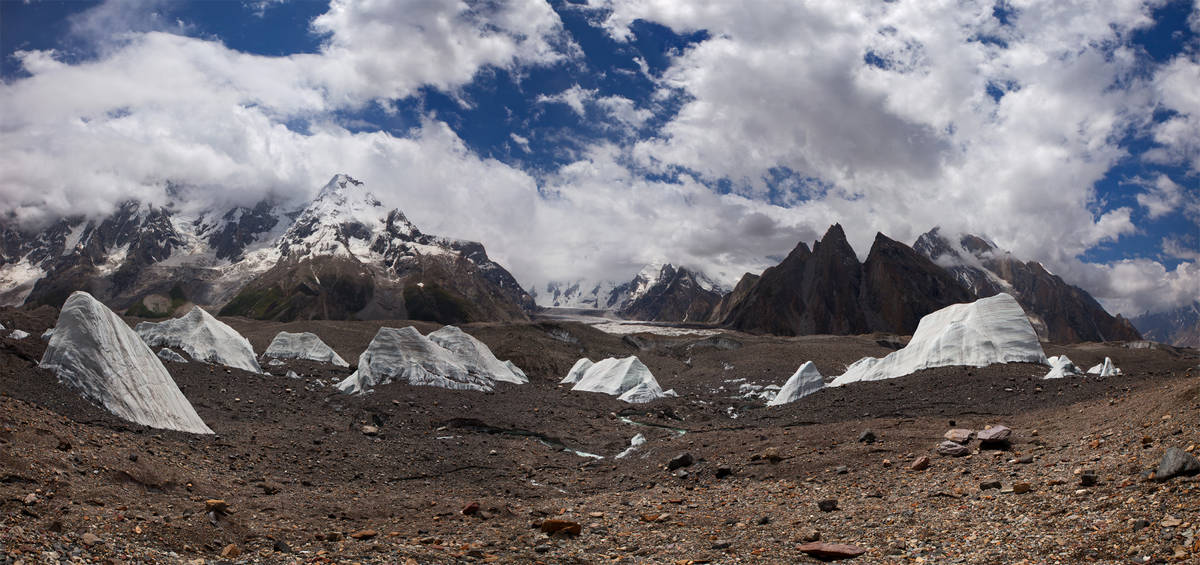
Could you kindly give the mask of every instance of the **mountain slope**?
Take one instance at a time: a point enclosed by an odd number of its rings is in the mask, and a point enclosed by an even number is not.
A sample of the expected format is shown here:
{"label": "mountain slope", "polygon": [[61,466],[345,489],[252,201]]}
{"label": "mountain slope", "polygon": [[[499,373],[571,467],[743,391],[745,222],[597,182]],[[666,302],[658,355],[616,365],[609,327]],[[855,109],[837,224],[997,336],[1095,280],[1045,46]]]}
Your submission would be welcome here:
{"label": "mountain slope", "polygon": [[1070,285],[1035,261],[1022,262],[985,239],[974,235],[963,235],[956,238],[946,237],[937,228],[919,237],[913,248],[954,275],[956,279],[977,297],[986,297],[1005,292],[1012,294],[1023,307],[1041,338],[1058,343],[1072,343],[1084,341],[1137,340],[1142,337],[1131,323],[1120,316],[1113,317],[1087,292],[1078,287]]}
{"label": "mountain slope", "polygon": [[205,211],[197,215],[184,215],[172,203],[162,208],[129,201],[105,219],[65,218],[38,231],[26,231],[0,223],[0,305],[61,304],[74,290],[86,290],[113,308],[148,317],[165,317],[194,304],[224,307],[221,312],[273,319],[410,317],[448,322],[524,319],[533,301],[504,268],[490,260],[481,244],[421,234],[398,210],[388,210],[356,180],[337,174],[308,206],[296,211],[267,200],[252,207]]}
{"label": "mountain slope", "polygon": [[656,275],[646,276],[646,269],[629,284],[631,288],[626,303],[617,313],[628,319],[656,321],[689,322],[706,321],[723,295],[718,291],[718,286],[703,275],[683,267],[677,268],[670,264],[661,265]]}
{"label": "mountain slope", "polygon": [[1200,300],[1171,311],[1151,314],[1147,313],[1133,318],[1131,322],[1141,333],[1145,339],[1182,347],[1191,347],[1200,348]]}
{"label": "mountain slope", "polygon": [[279,239],[275,247],[280,258],[271,269],[255,277],[221,310],[221,314],[280,320],[375,318],[422,319],[450,324],[481,320],[527,319],[526,311],[533,307],[533,300],[504,268],[489,259],[481,244],[422,234],[399,210],[388,210],[362,183],[344,174],[333,178]]}

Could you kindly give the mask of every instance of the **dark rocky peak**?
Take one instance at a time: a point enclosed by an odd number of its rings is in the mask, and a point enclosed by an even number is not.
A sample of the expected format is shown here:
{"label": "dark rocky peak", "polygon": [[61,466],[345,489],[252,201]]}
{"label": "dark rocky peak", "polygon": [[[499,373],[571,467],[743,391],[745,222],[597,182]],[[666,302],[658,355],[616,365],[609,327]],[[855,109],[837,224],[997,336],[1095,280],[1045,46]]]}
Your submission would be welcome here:
{"label": "dark rocky peak", "polygon": [[867,259],[863,265],[863,280],[859,299],[872,330],[903,334],[911,334],[923,316],[952,304],[972,301],[975,297],[956,280],[952,274],[908,246],[877,233]]}
{"label": "dark rocky peak", "polygon": [[235,207],[226,212],[215,226],[202,225],[202,219],[198,219],[193,222],[198,236],[204,238],[219,259],[227,259],[235,262],[241,259],[247,247],[258,241],[266,234],[270,233],[286,216],[278,211],[278,205],[269,199],[264,199],[252,207]]}

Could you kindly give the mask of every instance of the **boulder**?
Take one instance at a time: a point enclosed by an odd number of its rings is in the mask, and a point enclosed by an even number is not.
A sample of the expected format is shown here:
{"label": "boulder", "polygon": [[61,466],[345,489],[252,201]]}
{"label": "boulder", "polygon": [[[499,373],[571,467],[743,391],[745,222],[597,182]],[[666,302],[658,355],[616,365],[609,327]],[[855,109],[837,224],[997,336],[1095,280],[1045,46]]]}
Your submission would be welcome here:
{"label": "boulder", "polygon": [[954,457],[961,457],[969,454],[970,450],[965,445],[950,441],[944,441],[935,448],[935,451],[938,455]]}
{"label": "boulder", "polygon": [[1177,476],[1188,476],[1200,473],[1200,461],[1195,457],[1179,448],[1171,447],[1165,451],[1154,474],[1154,479],[1161,482]]}
{"label": "boulder", "polygon": [[854,545],[817,542],[811,542],[797,546],[798,550],[822,561],[830,561],[854,558],[863,555],[867,550]]}

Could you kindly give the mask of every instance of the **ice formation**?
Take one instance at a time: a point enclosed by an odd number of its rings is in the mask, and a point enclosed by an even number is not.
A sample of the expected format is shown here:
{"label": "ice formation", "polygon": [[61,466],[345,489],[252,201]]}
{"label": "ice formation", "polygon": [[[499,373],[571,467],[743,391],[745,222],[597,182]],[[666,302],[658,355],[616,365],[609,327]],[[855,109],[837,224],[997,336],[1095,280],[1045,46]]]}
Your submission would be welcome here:
{"label": "ice formation", "polygon": [[9,334],[9,338],[12,339],[19,340],[27,338],[30,334],[27,332],[19,329],[15,329]]}
{"label": "ice formation", "polygon": [[1047,379],[1057,379],[1072,376],[1076,376],[1081,373],[1071,360],[1065,355],[1048,357],[1047,361],[1052,369],[1042,378]]}
{"label": "ice formation", "polygon": [[811,361],[807,361],[789,378],[772,400],[767,403],[768,406],[777,406],[793,402],[803,397],[816,392],[825,386],[823,377]]}
{"label": "ice formation", "polygon": [[508,361],[501,361],[497,359],[488,346],[456,326],[448,325],[427,335],[430,340],[455,354],[458,360],[462,364],[470,371],[489,375],[497,381],[507,382],[515,384],[525,384],[529,382],[525,373]]}
{"label": "ice formation", "polygon": [[615,456],[618,459],[625,458],[634,452],[637,448],[646,443],[646,437],[642,434],[638,433],[631,439],[629,447]]}
{"label": "ice formation", "polygon": [[904,376],[923,369],[946,366],[966,366],[981,367],[996,363],[1025,362],[1046,364],[1047,360],[1034,330],[1022,308],[1012,296],[1002,293],[972,303],[951,305],[923,317],[907,346],[882,358],[865,357],[850,365],[844,374],[836,378],[829,386],[839,386],[854,382],[886,379]]}
{"label": "ice formation", "polygon": [[56,328],[52,328],[47,329],[41,336],[41,339],[47,341],[52,337],[55,332]]}
{"label": "ice formation", "polygon": [[[457,354],[418,332],[415,328],[410,326],[402,329],[381,327],[367,349],[360,355],[357,371],[338,384],[338,389],[348,393],[362,393],[375,386],[395,382],[406,382],[413,385],[423,385],[462,390],[492,391],[497,380],[496,376],[483,370],[474,360],[465,360]],[[512,379],[512,372],[500,362],[504,370]]]}
{"label": "ice formation", "polygon": [[564,379],[560,381],[560,384],[573,384],[578,383],[583,376],[594,364],[590,359],[585,358],[581,358],[573,365]]}
{"label": "ice formation", "polygon": [[149,346],[118,316],[89,294],[80,291],[73,293],[63,305],[58,320],[57,328],[48,345],[40,366],[55,372],[61,382],[80,390],[83,396],[98,403],[118,417],[150,427],[202,434],[213,433],[200,418]]}
{"label": "ice formation", "polygon": [[195,361],[219,364],[257,373],[262,373],[250,342],[229,326],[213,317],[201,308],[197,306],[184,316],[162,322],[140,322],[134,330],[152,347],[173,347],[181,349]]}
{"label": "ice formation", "polygon": [[1115,367],[1110,357],[1105,357],[1103,362],[1088,369],[1087,373],[1090,375],[1095,375],[1101,377],[1107,377],[1121,374],[1121,370]]}
{"label": "ice formation", "polygon": [[349,364],[315,334],[308,332],[295,333],[285,332],[279,332],[272,341],[264,353],[264,357],[273,358],[302,359],[334,364],[343,367],[349,367]]}
{"label": "ice formation", "polygon": [[[648,368],[634,355],[623,359],[608,358],[590,365],[582,373],[572,389],[576,391],[598,392],[618,397],[619,400],[630,403],[645,403],[664,397],[664,393]],[[582,359],[572,370],[572,375],[581,365]]]}
{"label": "ice formation", "polygon": [[157,356],[164,361],[167,361],[179,363],[188,363],[187,359],[170,348],[162,348],[157,352]]}

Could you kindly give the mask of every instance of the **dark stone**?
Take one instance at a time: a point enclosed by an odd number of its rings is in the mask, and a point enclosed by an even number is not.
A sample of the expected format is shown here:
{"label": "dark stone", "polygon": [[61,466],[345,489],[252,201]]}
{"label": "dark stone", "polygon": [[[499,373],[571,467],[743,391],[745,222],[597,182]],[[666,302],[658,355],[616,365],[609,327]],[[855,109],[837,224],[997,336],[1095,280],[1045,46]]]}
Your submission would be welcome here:
{"label": "dark stone", "polygon": [[715,550],[719,550],[728,549],[732,545],[730,541],[720,540],[713,543],[709,548]]}
{"label": "dark stone", "polygon": [[1134,531],[1139,531],[1146,528],[1150,526],[1150,521],[1143,519],[1138,519],[1134,521],[1132,526]]}
{"label": "dark stone", "polygon": [[1098,482],[1098,478],[1097,474],[1093,471],[1084,471],[1080,476],[1080,485],[1084,487],[1088,487],[1095,486]]}
{"label": "dark stone", "polygon": [[680,468],[690,466],[694,463],[694,459],[690,453],[683,453],[670,460],[667,464],[668,470],[673,471]]}
{"label": "dark stone", "polygon": [[835,473],[840,475],[847,474],[848,474],[848,468],[845,466],[839,466],[835,468]]}
{"label": "dark stone", "polygon": [[722,479],[730,476],[734,473],[731,468],[726,466],[716,468],[715,477],[718,479]]}
{"label": "dark stone", "polygon": [[480,509],[480,505],[476,502],[472,502],[464,507],[461,511],[463,515],[473,515],[478,513]]}
{"label": "dark stone", "polygon": [[944,441],[936,447],[935,452],[940,455],[954,457],[959,457],[967,455],[971,452],[966,446],[950,441]]}
{"label": "dark stone", "polygon": [[1000,489],[1002,486],[1001,482],[996,480],[982,481],[979,486],[981,490]]}
{"label": "dark stone", "polygon": [[826,499],[824,500],[818,501],[818,507],[821,511],[826,512],[830,512],[834,511],[838,509],[838,499]]}
{"label": "dark stone", "polygon": [[140,456],[136,453],[131,453],[128,455],[128,459],[132,462],[137,462]]}
{"label": "dark stone", "polygon": [[864,430],[860,435],[857,440],[859,442],[868,444],[872,444],[877,440],[876,436],[874,432],[870,430]]}
{"label": "dark stone", "polygon": [[281,553],[291,553],[291,548],[285,541],[281,540],[274,540],[273,547],[274,551]]}
{"label": "dark stone", "polygon": [[995,425],[991,427],[980,431],[976,435],[977,439],[981,442],[981,447],[994,448],[1000,448],[1007,447],[1011,440],[1012,430],[1006,426],[1002,425]]}
{"label": "dark stone", "polygon": [[573,536],[580,535],[583,527],[578,523],[566,520],[552,519],[542,521],[539,527],[542,532],[549,534],[563,533]]}
{"label": "dark stone", "polygon": [[770,523],[772,519],[768,516],[762,516],[756,521],[760,525],[766,525]]}
{"label": "dark stone", "polygon": [[1171,447],[1166,450],[1154,474],[1154,479],[1161,482],[1177,476],[1190,476],[1200,473],[1200,461],[1180,448]]}

